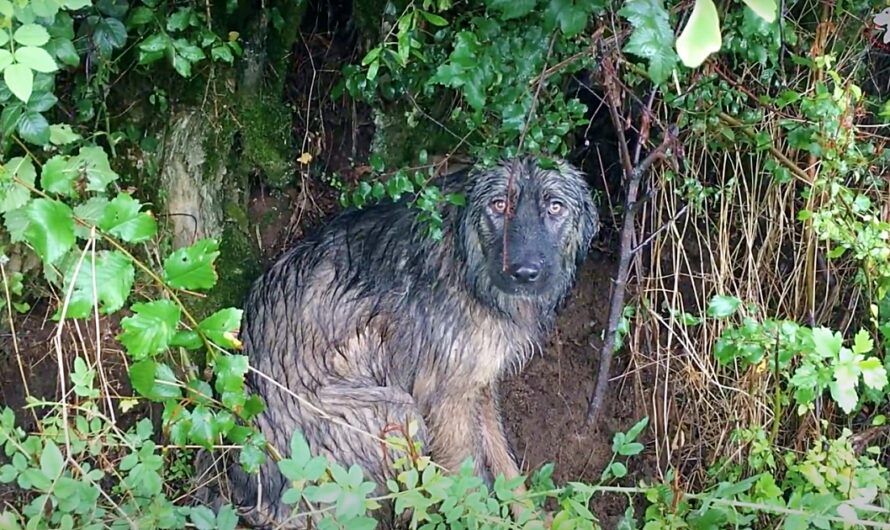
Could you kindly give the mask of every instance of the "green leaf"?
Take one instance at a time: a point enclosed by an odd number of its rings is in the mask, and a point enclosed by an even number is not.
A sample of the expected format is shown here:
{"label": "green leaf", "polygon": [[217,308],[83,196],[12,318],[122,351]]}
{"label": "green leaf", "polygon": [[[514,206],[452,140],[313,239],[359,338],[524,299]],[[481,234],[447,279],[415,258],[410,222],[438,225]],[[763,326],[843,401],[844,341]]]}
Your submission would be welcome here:
{"label": "green leaf", "polygon": [[101,147],[95,146],[87,146],[81,148],[77,157],[77,161],[85,171],[87,178],[86,191],[104,192],[109,184],[117,179],[118,175],[111,169],[106,152]]}
{"label": "green leaf", "polygon": [[99,224],[101,229],[129,243],[138,243],[152,238],[157,233],[157,222],[149,212],[140,212],[141,204],[126,193],[121,193],[110,202]]}
{"label": "green leaf", "polygon": [[875,357],[871,357],[860,362],[859,367],[861,371],[865,385],[870,388],[877,390],[882,390],[888,383],[887,373],[879,358]]}
{"label": "green leaf", "polygon": [[211,50],[211,56],[213,60],[222,61],[228,64],[232,64],[234,57],[230,48],[228,45],[223,44],[213,47]]}
{"label": "green leaf", "polygon": [[[75,192],[73,184],[78,175],[77,168],[72,165],[67,157],[60,155],[56,155],[47,161],[44,165],[41,174],[41,187],[45,192],[55,194],[67,196],[74,196]],[[75,208],[75,216],[78,212]]]}
{"label": "green leaf", "polygon": [[651,80],[657,84],[662,84],[669,78],[677,60],[672,44],[674,43],[674,32],[669,21],[669,15],[662,0],[626,0],[623,6],[619,9],[618,14],[629,20],[634,29],[624,48],[626,52],[631,53],[649,61],[647,72]]}
{"label": "green leaf", "polygon": [[32,111],[41,112],[45,112],[51,109],[58,102],[58,98],[51,92],[47,91],[41,91],[39,92],[33,92],[32,95],[27,104],[27,109]]}
{"label": "green leaf", "polygon": [[532,12],[536,6],[537,0],[486,0],[487,8],[500,12],[500,17],[503,21],[522,17]]}
{"label": "green leaf", "polygon": [[[93,270],[93,256],[87,253],[77,270],[78,255],[71,259],[65,272],[64,290],[73,289],[68,308],[67,316],[71,318],[87,318],[93,316],[94,300],[100,302],[99,314],[111,314],[121,309],[129,296],[134,282],[135,270],[130,258],[118,251],[101,250],[95,254],[95,282]],[[61,306],[54,317],[60,317]]]}
{"label": "green leaf", "polygon": [[219,256],[218,243],[215,239],[203,239],[188,247],[179,249],[169,255],[164,262],[164,281],[172,287],[182,289],[211,289],[217,281],[217,273],[213,265],[215,260]]}
{"label": "green leaf", "polygon": [[753,12],[770,24],[776,20],[777,12],[777,3],[773,0],[742,0]]}
{"label": "green leaf", "polygon": [[30,143],[41,146],[48,144],[50,140],[50,133],[49,124],[45,117],[39,112],[33,111],[26,111],[21,117],[18,122],[17,130],[22,139]]}
{"label": "green leaf", "polygon": [[710,301],[707,310],[708,315],[715,318],[725,318],[730,316],[736,312],[742,301],[736,297],[724,295],[715,295]]}
{"label": "green leaf", "polygon": [[31,196],[28,186],[35,186],[36,172],[30,156],[11,158],[0,170],[0,213],[6,213],[19,208],[27,204]]}
{"label": "green leaf", "polygon": [[829,329],[824,327],[820,327],[812,329],[812,334],[815,352],[823,358],[833,358],[840,354],[843,343],[843,338],[839,332],[833,332]]}
{"label": "green leaf", "polygon": [[192,419],[189,435],[193,442],[203,446],[208,449],[214,444],[217,433],[214,428],[213,414],[203,405],[198,405],[193,409],[191,417]]}
{"label": "green leaf", "polygon": [[873,348],[873,342],[870,333],[865,329],[861,329],[855,336],[852,351],[857,354],[865,354],[871,352]]}
{"label": "green leaf", "polygon": [[50,126],[50,142],[55,145],[66,145],[81,139],[81,136],[73,130],[69,124],[55,124]]}
{"label": "green leaf", "polygon": [[584,30],[587,24],[590,12],[587,5],[591,2],[582,2],[576,5],[575,0],[550,0],[545,12],[545,21],[549,27],[554,27],[558,24],[562,32],[568,37],[574,36]]}
{"label": "green leaf", "polygon": [[181,392],[173,372],[166,364],[159,364],[149,359],[145,359],[131,364],[129,374],[131,383],[134,389],[143,396],[154,401],[162,401],[166,399],[181,399]]}
{"label": "green leaf", "polygon": [[181,31],[189,27],[193,14],[192,8],[182,8],[182,7],[168,17],[166,26],[167,30],[172,32]]}
{"label": "green leaf", "polygon": [[167,350],[179,323],[181,315],[181,311],[178,305],[168,300],[157,300],[153,302],[133,304],[132,308],[134,315],[122,319],[121,326],[124,330],[118,337],[130,356],[135,359],[140,359],[158,354]]}
{"label": "green leaf", "polygon": [[11,64],[3,70],[4,80],[12,93],[23,102],[27,102],[30,97],[33,87],[34,74],[32,70],[26,66],[21,64]]}
{"label": "green leaf", "polygon": [[[13,55],[9,51],[4,49],[0,49],[0,70],[3,70],[13,62]],[[5,33],[2,31],[0,31],[0,35],[3,35]]]}
{"label": "green leaf", "polygon": [[27,215],[30,222],[25,232],[26,239],[45,263],[50,264],[54,263],[66,253],[73,245],[75,240],[73,212],[69,206],[56,200],[40,198],[31,202],[27,209]]}
{"label": "green leaf", "polygon": [[50,73],[56,71],[58,67],[50,54],[42,48],[33,46],[24,46],[17,49],[15,53],[15,58],[17,62],[26,66],[36,71],[44,73]]}
{"label": "green leaf", "polygon": [[61,452],[55,443],[51,440],[47,440],[40,457],[40,468],[44,475],[53,480],[59,477],[64,469],[65,460]]}
{"label": "green leaf", "polygon": [[[435,26],[444,27],[448,25],[448,21],[442,17],[433,13],[421,10],[420,12],[423,17],[431,24]],[[530,0],[523,0],[528,1]],[[530,1],[536,1],[532,0]]]}
{"label": "green leaf", "polygon": [[696,68],[701,65],[708,56],[720,50],[722,42],[719,17],[713,0],[695,0],[693,10],[685,28],[677,39],[676,46],[679,57],[687,67]]}
{"label": "green leaf", "polygon": [[261,465],[265,462],[265,454],[258,448],[252,445],[247,445],[242,448],[239,457],[239,462],[248,473],[254,472],[259,469]]}
{"label": "green leaf", "polygon": [[121,48],[126,44],[127,36],[126,28],[120,20],[110,17],[106,17],[99,20],[94,29],[92,39],[94,43],[104,57],[110,57],[114,49]]}
{"label": "green leaf", "polygon": [[199,530],[216,530],[216,517],[210,508],[203,506],[195,506],[190,509],[190,518],[195,527]]}
{"label": "green leaf", "polygon": [[625,465],[620,462],[613,462],[610,467],[612,474],[617,478],[624,478],[627,474],[627,469]]}
{"label": "green leaf", "polygon": [[[75,216],[82,221],[92,226],[97,226],[109,202],[107,198],[103,197],[92,197],[85,202],[78,205],[74,208]],[[76,236],[84,239],[90,238],[90,229],[78,223],[75,227],[75,232]]]}
{"label": "green leaf", "polygon": [[170,41],[166,34],[153,34],[142,41],[138,46],[139,49],[144,52],[161,52],[167,49],[170,44]]}
{"label": "green leaf", "polygon": [[239,343],[232,333],[239,329],[243,310],[235,308],[225,308],[211,315],[199,323],[198,329],[206,335],[213,342],[221,346],[229,348],[236,348],[240,347],[240,341]]}
{"label": "green leaf", "polygon": [[72,41],[68,39],[56,38],[50,41],[45,47],[46,51],[56,58],[61,63],[68,66],[77,67],[80,63],[80,58]]}
{"label": "green leaf", "polygon": [[42,46],[48,42],[50,37],[49,33],[43,26],[36,24],[24,24],[18,28],[13,35],[15,42],[23,46]]}
{"label": "green leaf", "polygon": [[139,26],[147,24],[154,19],[154,14],[152,10],[145,6],[139,6],[130,11],[127,20],[128,24],[132,26]]}

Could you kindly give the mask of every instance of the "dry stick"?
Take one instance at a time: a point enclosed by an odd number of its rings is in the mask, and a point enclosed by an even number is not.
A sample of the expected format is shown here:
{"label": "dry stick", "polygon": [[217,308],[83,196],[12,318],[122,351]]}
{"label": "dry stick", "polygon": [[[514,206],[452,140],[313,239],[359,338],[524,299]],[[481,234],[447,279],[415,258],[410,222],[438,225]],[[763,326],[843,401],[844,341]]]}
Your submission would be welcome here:
{"label": "dry stick", "polygon": [[[618,272],[610,302],[610,308],[607,331],[600,356],[600,364],[595,389],[590,401],[587,413],[587,424],[595,422],[601,409],[607,386],[618,326],[624,303],[626,282],[631,258],[633,254],[632,240],[636,210],[635,206],[641,177],[655,161],[663,156],[665,152],[674,142],[678,134],[676,126],[671,126],[660,145],[634,168],[618,113],[619,102],[615,86],[616,72],[610,59],[606,57],[603,62],[608,100],[608,107],[618,138],[619,149],[625,171],[627,186],[625,201],[626,206],[622,231]],[[639,157],[642,144],[648,134],[649,114],[654,98],[654,90],[644,115],[640,138],[635,155]]]}

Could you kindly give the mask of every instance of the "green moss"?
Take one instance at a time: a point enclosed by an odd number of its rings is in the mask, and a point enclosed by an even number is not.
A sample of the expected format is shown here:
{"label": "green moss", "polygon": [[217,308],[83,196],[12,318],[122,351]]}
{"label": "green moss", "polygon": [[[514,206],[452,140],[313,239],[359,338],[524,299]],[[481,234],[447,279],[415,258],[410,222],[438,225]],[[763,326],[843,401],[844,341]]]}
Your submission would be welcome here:
{"label": "green moss", "polygon": [[387,109],[386,113],[375,109],[375,131],[371,146],[372,152],[376,153],[382,157],[387,168],[393,168],[402,167],[416,163],[420,151],[424,149],[428,152],[447,152],[455,145],[455,139],[441,128],[425,118],[414,119],[410,118],[408,113],[414,112],[406,107]]}
{"label": "green moss", "polygon": [[242,169],[249,170],[255,168],[260,170],[267,183],[274,188],[282,188],[289,183],[294,174],[294,165],[292,161],[293,148],[291,133],[291,109],[277,97],[260,95],[239,97],[238,120],[242,127],[239,132],[242,144],[241,163]]}

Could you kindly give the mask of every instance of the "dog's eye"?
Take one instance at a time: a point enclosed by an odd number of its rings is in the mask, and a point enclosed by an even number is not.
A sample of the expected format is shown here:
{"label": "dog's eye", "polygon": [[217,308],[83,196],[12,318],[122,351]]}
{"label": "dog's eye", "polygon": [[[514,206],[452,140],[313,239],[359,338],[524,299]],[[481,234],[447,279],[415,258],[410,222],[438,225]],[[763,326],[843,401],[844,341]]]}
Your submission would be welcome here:
{"label": "dog's eye", "polygon": [[563,206],[561,202],[557,201],[551,201],[548,207],[548,212],[552,215],[557,215],[562,212]]}
{"label": "dog's eye", "polygon": [[504,212],[506,208],[506,201],[502,199],[496,199],[491,202],[491,207],[493,211],[500,214]]}

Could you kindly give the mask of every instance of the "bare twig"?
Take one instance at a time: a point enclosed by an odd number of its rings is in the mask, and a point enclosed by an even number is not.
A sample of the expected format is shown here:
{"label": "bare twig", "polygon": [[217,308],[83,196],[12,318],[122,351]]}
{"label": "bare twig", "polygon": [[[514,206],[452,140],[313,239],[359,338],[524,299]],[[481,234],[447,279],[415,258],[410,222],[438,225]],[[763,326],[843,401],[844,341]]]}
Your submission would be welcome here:
{"label": "bare twig", "polygon": [[[610,307],[607,330],[600,356],[600,363],[595,390],[590,400],[587,416],[587,423],[595,423],[601,409],[607,386],[617,331],[624,303],[626,282],[630,263],[633,252],[632,244],[638,189],[642,177],[656,160],[662,158],[667,150],[674,142],[678,134],[676,126],[671,126],[666,133],[661,144],[642,161],[635,165],[631,158],[618,109],[620,104],[615,84],[616,72],[610,58],[604,57],[603,64],[609,111],[618,137],[619,149],[625,174],[626,190],[624,219],[621,237],[620,257],[618,271],[610,302]],[[639,158],[643,144],[648,136],[650,120],[649,115],[654,99],[654,91],[644,112],[640,136],[634,158]]]}

